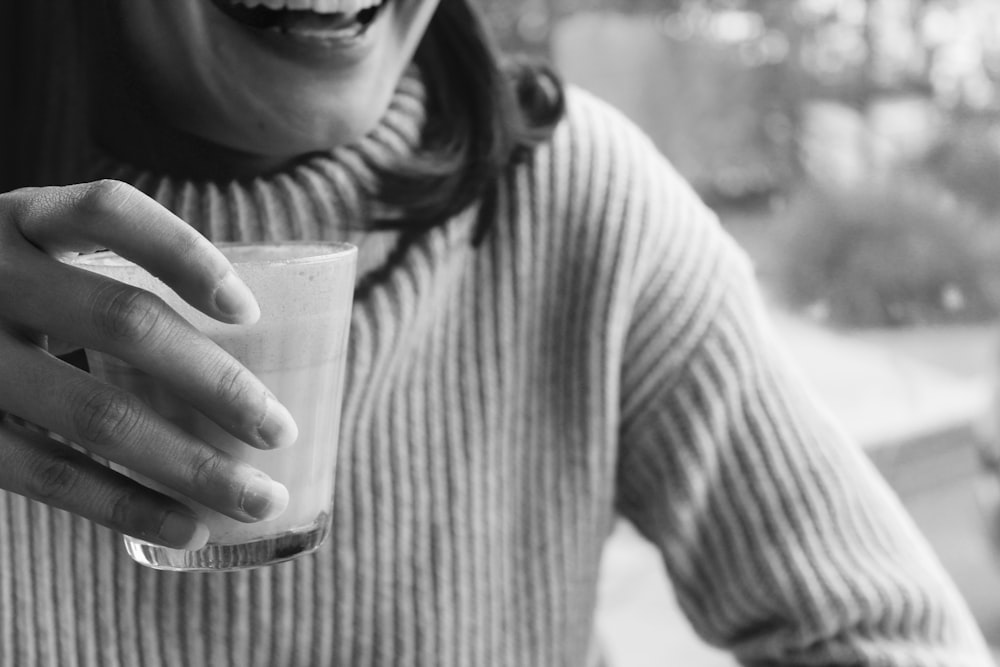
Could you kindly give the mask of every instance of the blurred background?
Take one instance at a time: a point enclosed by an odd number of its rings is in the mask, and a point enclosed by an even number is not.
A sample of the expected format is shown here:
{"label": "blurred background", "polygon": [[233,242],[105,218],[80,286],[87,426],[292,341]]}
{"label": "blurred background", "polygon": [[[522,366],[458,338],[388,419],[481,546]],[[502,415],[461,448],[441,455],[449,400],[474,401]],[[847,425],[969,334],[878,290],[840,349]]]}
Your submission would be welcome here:
{"label": "blurred background", "polygon": [[[997,412],[994,398],[1000,337],[1000,1],[981,0],[481,0],[506,48],[549,59],[567,80],[612,102],[641,126],[696,188],[753,258],[779,335],[815,393],[839,416],[893,486],[961,588],[990,642],[1000,650],[1000,553]],[[606,550],[599,622],[611,656],[623,667],[732,665],[731,659],[699,642],[676,610],[657,555],[626,525],[622,524]]]}

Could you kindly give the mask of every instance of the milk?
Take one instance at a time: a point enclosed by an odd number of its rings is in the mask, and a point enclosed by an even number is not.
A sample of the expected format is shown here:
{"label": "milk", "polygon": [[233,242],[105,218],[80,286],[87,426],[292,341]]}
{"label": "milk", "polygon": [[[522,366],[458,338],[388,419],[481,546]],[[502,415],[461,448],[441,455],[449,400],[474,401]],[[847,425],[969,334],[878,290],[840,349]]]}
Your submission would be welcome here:
{"label": "milk", "polygon": [[165,569],[230,569],[278,562],[316,548],[327,532],[331,514],[346,352],[353,293],[356,249],[348,245],[290,243],[261,246],[220,246],[256,297],[262,312],[260,320],[251,326],[222,323],[195,310],[150,274],[109,252],[79,259],[74,264],[153,292],[256,375],[293,416],[300,434],[293,446],[265,452],[237,440],[151,376],[107,354],[87,351],[92,373],[137,395],[163,416],[196,437],[256,467],[289,489],[289,505],[277,518],[244,524],[126,470],[121,471],[191,507],[211,531],[208,546],[196,552],[180,552],[125,537],[130,556],[144,564]]}
{"label": "milk", "polygon": [[[200,439],[249,463],[285,486],[289,492],[289,504],[282,514],[270,520],[247,524],[228,517],[147,479],[141,480],[144,484],[179,500],[194,510],[210,532],[210,544],[239,544],[311,527],[331,508],[340,412],[340,389],[343,379],[344,356],[335,357],[312,366],[278,368],[248,364],[249,368],[290,412],[299,428],[299,438],[293,446],[278,450],[260,450],[239,441],[168,390],[148,375],[107,355],[93,355],[93,371],[99,376],[140,396],[160,414]],[[122,472],[133,477],[139,476],[115,466]]]}

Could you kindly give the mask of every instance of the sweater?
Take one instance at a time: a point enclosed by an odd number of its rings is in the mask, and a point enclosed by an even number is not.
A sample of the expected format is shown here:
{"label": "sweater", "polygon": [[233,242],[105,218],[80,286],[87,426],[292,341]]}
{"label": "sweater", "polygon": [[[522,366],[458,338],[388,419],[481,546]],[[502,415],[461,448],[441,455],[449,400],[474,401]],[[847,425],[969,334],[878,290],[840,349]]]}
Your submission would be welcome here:
{"label": "sweater", "polygon": [[749,261],[646,137],[613,109],[581,90],[569,89],[567,115],[550,141],[506,175],[499,190],[497,226],[475,245],[476,206],[400,247],[396,233],[365,230],[375,165],[406,159],[420,137],[424,94],[418,79],[406,78],[380,126],[357,144],[312,157],[277,174],[242,182],[196,183],[106,161],[101,174],[131,181],[214,240],[339,239],[359,245],[363,294],[355,304],[351,329],[332,535],[316,554],[276,566],[234,573],[186,574],[143,569],[125,555],[118,534],[58,510],[0,491],[0,667],[225,667],[575,667],[599,661],[593,638],[595,595],[602,546],[619,516],[627,519],[659,549],[683,610],[703,639],[731,651],[747,665],[845,665],[982,667],[992,663],[969,611],[901,506],[861,452],[818,405],[784,360],[767,325]]}

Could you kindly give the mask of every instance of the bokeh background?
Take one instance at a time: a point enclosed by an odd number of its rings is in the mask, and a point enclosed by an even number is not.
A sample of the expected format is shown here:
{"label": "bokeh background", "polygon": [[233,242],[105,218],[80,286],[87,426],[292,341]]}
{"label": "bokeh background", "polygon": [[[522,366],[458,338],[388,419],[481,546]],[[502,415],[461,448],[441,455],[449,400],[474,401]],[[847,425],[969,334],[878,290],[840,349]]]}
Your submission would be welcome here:
{"label": "bokeh background", "polygon": [[[566,80],[609,100],[639,124],[692,183],[754,260],[779,338],[817,396],[831,408],[879,466],[958,583],[990,642],[1000,648],[1000,550],[997,545],[998,457],[995,394],[1000,333],[1000,1],[983,0],[481,0],[505,48],[549,60]],[[607,546],[599,623],[610,654],[623,667],[732,665],[731,659],[700,642],[677,611],[657,555],[624,523]]]}

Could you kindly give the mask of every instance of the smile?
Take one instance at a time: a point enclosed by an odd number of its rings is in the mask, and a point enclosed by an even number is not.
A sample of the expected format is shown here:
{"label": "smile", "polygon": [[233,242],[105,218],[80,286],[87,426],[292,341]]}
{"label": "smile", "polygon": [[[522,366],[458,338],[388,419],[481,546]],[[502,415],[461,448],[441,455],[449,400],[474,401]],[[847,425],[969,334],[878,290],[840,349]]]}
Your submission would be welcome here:
{"label": "smile", "polygon": [[213,4],[231,19],[247,27],[295,39],[337,45],[346,45],[362,39],[391,0],[212,0]]}

